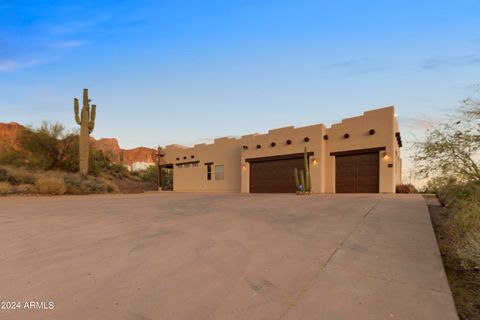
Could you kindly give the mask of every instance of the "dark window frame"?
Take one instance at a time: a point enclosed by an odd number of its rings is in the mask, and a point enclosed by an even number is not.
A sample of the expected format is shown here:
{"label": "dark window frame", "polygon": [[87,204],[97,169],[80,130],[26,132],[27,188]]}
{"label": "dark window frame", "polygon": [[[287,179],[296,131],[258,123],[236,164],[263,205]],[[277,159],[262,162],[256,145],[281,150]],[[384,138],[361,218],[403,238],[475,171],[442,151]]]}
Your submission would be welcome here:
{"label": "dark window frame", "polygon": [[210,164],[206,164],[207,168],[207,180],[209,181],[213,180],[211,179],[212,177],[212,164],[208,163]]}

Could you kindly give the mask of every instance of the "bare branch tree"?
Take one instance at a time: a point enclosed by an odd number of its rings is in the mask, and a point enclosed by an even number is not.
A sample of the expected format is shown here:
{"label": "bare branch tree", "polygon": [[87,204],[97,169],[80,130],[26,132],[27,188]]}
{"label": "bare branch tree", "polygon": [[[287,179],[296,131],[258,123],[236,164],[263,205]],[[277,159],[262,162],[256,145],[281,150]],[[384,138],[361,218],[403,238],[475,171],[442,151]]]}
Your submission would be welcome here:
{"label": "bare branch tree", "polygon": [[428,178],[442,176],[455,176],[458,180],[471,181],[480,181],[480,165],[479,161],[480,141],[480,101],[470,98],[464,100],[464,105],[456,113],[449,122],[438,125],[429,131],[425,141],[417,142],[413,144],[414,152],[413,159],[415,163],[415,171],[418,176],[424,178]]}

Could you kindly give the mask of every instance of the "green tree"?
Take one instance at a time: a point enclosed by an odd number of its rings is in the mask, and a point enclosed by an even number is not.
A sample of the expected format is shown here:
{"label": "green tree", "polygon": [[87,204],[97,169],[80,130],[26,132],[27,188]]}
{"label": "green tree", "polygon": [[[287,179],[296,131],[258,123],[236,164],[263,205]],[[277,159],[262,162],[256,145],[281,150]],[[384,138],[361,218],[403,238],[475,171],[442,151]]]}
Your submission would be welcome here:
{"label": "green tree", "polygon": [[159,169],[157,165],[153,165],[151,166],[150,166],[140,172],[141,179],[144,181],[154,183],[156,184],[158,180],[158,173],[159,175],[158,169]]}
{"label": "green tree", "polygon": [[21,158],[24,165],[28,167],[46,170],[54,169],[59,167],[61,160],[61,156],[59,140],[63,135],[64,127],[59,123],[51,124],[47,122],[43,122],[41,126],[37,129],[29,128],[22,130],[18,137],[18,141],[21,149],[19,152]]}
{"label": "green tree", "polygon": [[66,135],[59,141],[60,145],[61,160],[59,169],[64,171],[73,172],[79,172],[79,138],[78,133],[72,133]]}
{"label": "green tree", "polygon": [[448,122],[440,124],[431,130],[428,131],[426,139],[413,145],[414,151],[413,159],[415,163],[416,174],[423,178],[430,178],[440,176],[446,177],[451,175],[460,181],[480,181],[480,164],[479,160],[480,144],[480,101],[473,99],[465,99],[463,105]]}
{"label": "green tree", "polygon": [[[79,172],[79,136],[78,132],[64,134],[64,126],[58,123],[52,124],[44,121],[39,128],[25,128],[19,134],[16,141],[17,146],[6,144],[0,144],[0,164],[5,164],[28,167],[33,169],[48,170],[60,170],[70,172]],[[112,163],[109,158],[103,154],[102,150],[95,150],[91,141],[90,142],[89,165],[89,174],[98,176],[103,172],[111,172]]]}

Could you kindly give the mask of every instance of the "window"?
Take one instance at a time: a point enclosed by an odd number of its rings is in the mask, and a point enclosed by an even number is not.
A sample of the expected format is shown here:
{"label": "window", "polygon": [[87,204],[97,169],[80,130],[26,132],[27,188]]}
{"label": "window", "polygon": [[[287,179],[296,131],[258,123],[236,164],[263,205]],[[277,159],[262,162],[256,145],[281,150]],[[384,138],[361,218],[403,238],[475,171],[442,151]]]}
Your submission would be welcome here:
{"label": "window", "polygon": [[198,162],[196,163],[192,163],[192,167],[198,167]]}
{"label": "window", "polygon": [[212,165],[210,164],[208,164],[207,167],[207,180],[211,180],[212,168],[211,169]]}
{"label": "window", "polygon": [[215,180],[224,180],[224,165],[216,165],[215,168]]}
{"label": "window", "polygon": [[190,164],[188,163],[184,165],[186,167],[184,168],[189,168],[190,166]]}

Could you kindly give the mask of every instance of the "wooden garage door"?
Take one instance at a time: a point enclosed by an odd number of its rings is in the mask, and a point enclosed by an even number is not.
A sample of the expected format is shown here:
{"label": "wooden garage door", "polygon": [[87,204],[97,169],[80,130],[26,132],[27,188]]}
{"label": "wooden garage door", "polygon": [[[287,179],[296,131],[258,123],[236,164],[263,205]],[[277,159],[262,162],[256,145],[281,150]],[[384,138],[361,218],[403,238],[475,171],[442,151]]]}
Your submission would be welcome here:
{"label": "wooden garage door", "polygon": [[298,158],[284,159],[279,160],[255,162],[250,162],[250,193],[296,193],[296,186],[294,176],[294,168],[297,168],[299,171],[304,169],[304,160],[302,156]]}
{"label": "wooden garage door", "polygon": [[377,151],[373,153],[367,153],[351,155],[336,156],[336,193],[379,193],[379,155]]}

